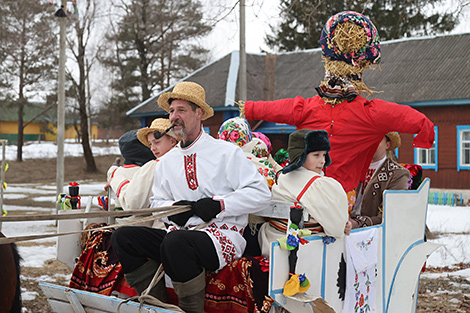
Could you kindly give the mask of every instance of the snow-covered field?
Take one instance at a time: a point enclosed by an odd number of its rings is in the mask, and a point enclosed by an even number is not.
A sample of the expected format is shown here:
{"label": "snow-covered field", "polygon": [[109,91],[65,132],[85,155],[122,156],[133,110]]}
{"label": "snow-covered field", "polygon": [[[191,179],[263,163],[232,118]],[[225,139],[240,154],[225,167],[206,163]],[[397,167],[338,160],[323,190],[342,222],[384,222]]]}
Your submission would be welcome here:
{"label": "snow-covered field", "polygon": [[[57,146],[55,142],[36,142],[32,141],[26,143],[23,147],[23,159],[53,158],[57,158]],[[64,146],[64,156],[68,157],[83,156],[83,150],[81,144],[75,142],[75,140],[66,140]],[[92,146],[93,156],[103,155],[119,155],[120,153],[116,139],[116,145],[105,147]],[[6,160],[16,160],[17,148],[15,145],[7,145],[5,155]],[[2,152],[0,150],[0,158]]]}

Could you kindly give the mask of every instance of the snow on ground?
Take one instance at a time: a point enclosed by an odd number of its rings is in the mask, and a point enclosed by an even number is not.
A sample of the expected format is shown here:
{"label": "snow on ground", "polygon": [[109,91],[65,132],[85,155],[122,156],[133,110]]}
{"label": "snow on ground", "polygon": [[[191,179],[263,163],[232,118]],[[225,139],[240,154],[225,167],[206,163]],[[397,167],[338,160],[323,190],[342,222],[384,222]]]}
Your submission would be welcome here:
{"label": "snow on ground", "polygon": [[[57,158],[57,146],[55,142],[27,142],[23,147],[23,159],[48,158]],[[64,157],[74,157],[83,155],[83,149],[80,143],[71,140],[67,140],[64,145]],[[116,144],[108,147],[102,147],[92,146],[93,155],[119,155],[120,152],[116,141]],[[6,145],[6,160],[16,160],[17,148],[15,145]]]}

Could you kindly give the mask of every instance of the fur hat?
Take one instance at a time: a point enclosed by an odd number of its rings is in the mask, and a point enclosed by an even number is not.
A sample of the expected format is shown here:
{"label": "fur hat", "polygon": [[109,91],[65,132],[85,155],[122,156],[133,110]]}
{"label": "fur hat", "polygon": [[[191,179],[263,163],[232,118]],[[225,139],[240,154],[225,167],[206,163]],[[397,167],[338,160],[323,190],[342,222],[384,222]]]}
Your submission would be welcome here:
{"label": "fur hat", "polygon": [[[153,120],[150,126],[140,129],[137,133],[137,137],[140,142],[146,146],[150,148],[150,145],[148,141],[148,134],[157,131],[161,133],[165,132],[170,126],[171,128],[171,124],[169,120],[164,118],[158,118]],[[180,138],[176,137],[172,132],[169,132],[165,135],[167,135],[175,139],[175,140],[180,141]]]}
{"label": "fur hat", "polygon": [[396,132],[392,131],[394,132],[390,132],[385,135],[390,141],[390,146],[387,150],[393,151],[394,150],[399,147],[400,147],[401,143],[401,139],[400,135]]}
{"label": "fur hat", "polygon": [[153,160],[156,158],[150,149],[140,142],[137,136],[137,130],[131,130],[119,138],[119,147],[121,154],[125,160],[123,164],[135,164],[141,166],[151,160]]}
{"label": "fur hat", "polygon": [[328,133],[324,130],[320,130],[300,129],[290,134],[287,151],[291,161],[289,165],[284,168],[281,172],[285,174],[302,166],[306,160],[308,153],[316,151],[327,151],[324,168],[331,164],[331,160],[328,151],[330,151],[330,143],[328,137]]}
{"label": "fur hat", "polygon": [[170,99],[177,99],[189,101],[195,104],[203,109],[203,113],[202,120],[206,120],[214,115],[214,111],[205,101],[205,91],[203,87],[198,84],[194,82],[188,82],[184,81],[175,85],[172,92],[168,92],[161,94],[158,100],[158,105],[164,109],[165,111],[169,112],[170,103]]}

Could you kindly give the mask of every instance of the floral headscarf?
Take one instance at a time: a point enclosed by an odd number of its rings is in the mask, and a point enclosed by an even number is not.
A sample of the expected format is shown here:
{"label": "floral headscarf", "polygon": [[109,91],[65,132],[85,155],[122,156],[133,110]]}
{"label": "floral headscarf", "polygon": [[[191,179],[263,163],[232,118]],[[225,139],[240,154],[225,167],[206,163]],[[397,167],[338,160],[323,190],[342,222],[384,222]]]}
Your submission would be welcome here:
{"label": "floral headscarf", "polygon": [[272,147],[270,139],[264,134],[260,132],[252,132],[252,135],[257,138],[261,139],[266,145],[267,146],[267,150],[268,154],[270,154],[272,149]]}
{"label": "floral headscarf", "polygon": [[268,150],[268,149],[265,142],[258,138],[253,138],[250,142],[243,146],[242,149],[247,153],[249,153],[258,158],[266,157],[269,155]]}
{"label": "floral headscarf", "polygon": [[[373,64],[380,63],[380,40],[376,28],[369,18],[357,12],[351,11],[344,11],[331,16],[326,23],[322,31],[320,41],[323,56],[332,60],[343,61],[354,66],[359,66],[358,60],[366,60]],[[356,24],[364,28],[367,35],[367,42],[359,51],[346,54],[338,50],[333,40],[335,30],[338,24],[347,21],[353,22]]]}
{"label": "floral headscarf", "polygon": [[239,117],[235,117],[227,120],[222,124],[219,130],[218,135],[218,139],[220,139],[237,144],[240,148],[252,140],[252,134],[251,129],[248,122],[244,119]]}

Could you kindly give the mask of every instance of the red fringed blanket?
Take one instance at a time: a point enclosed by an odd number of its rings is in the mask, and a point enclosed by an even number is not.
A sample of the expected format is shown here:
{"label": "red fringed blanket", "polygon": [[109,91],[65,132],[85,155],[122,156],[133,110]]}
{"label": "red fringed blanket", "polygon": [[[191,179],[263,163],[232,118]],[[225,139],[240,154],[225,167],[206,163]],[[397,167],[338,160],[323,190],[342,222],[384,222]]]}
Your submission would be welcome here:
{"label": "red fringed blanket", "polygon": [[106,230],[104,231],[96,231],[91,233],[81,254],[73,272],[69,286],[71,288],[93,292],[109,296],[113,290],[115,290],[134,297],[137,293],[129,286],[123,277],[121,265],[111,246],[110,238],[113,230]]}
{"label": "red fringed blanket", "polygon": [[[260,313],[269,311],[274,300],[267,295],[267,292],[269,264],[267,259],[260,257],[244,257],[239,260],[234,261],[217,273],[209,272],[206,276],[205,313],[230,313],[251,312]],[[169,299],[172,304],[177,304],[176,297],[172,289],[169,293]]]}

